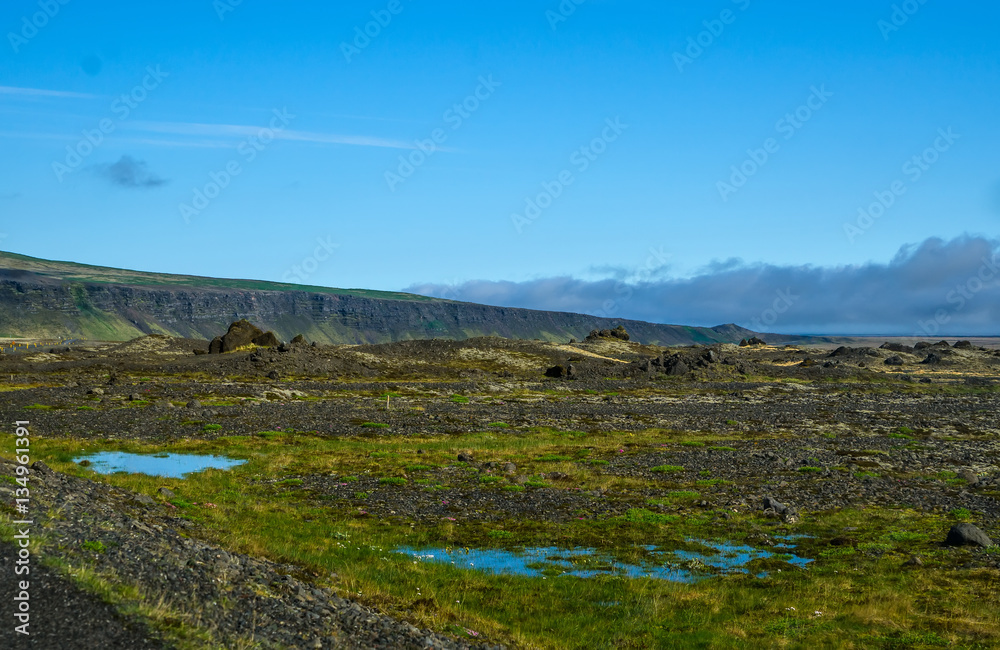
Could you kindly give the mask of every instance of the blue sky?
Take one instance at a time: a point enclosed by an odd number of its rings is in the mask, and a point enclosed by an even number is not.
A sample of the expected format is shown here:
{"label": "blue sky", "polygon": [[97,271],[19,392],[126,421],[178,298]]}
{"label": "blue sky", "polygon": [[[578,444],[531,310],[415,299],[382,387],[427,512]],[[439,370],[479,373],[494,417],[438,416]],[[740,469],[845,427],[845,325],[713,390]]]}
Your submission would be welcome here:
{"label": "blue sky", "polygon": [[[138,3],[17,0],[0,11],[0,249],[42,257],[147,270],[393,290],[409,288],[455,298],[541,308],[559,305],[590,313],[712,325],[717,318],[747,325],[771,305],[773,295],[821,272],[848,274],[875,264],[885,268],[938,237],[959,271],[934,274],[914,290],[913,314],[899,319],[862,310],[835,323],[787,308],[769,330],[909,331],[922,313],[949,308],[948,288],[975,274],[981,262],[968,251],[995,251],[1000,211],[1000,129],[995,112],[1000,90],[1000,7],[991,2],[845,2],[803,6],[748,0],[691,3],[582,0],[492,3],[426,2],[283,3],[225,0],[178,1],[166,8]],[[691,311],[653,288],[713,279],[731,288],[734,268],[749,272],[744,302]],[[985,333],[996,320],[995,282],[988,281],[944,328]],[[783,288],[763,268],[785,270]]]}

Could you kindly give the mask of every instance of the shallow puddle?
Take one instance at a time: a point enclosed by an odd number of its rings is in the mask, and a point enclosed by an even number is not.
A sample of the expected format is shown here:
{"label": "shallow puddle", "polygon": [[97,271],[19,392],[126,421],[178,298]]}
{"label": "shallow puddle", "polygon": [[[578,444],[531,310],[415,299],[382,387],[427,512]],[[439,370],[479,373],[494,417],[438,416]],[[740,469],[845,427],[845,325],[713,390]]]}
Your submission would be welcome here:
{"label": "shallow puddle", "polygon": [[[750,573],[746,567],[752,560],[772,558],[777,553],[749,546],[692,540],[687,541],[712,549],[712,553],[700,553],[693,551],[669,551],[653,546],[642,547],[648,554],[649,560],[640,564],[625,563],[593,548],[560,549],[555,547],[526,548],[517,552],[500,549],[457,549],[435,548],[425,549],[399,548],[397,552],[411,555],[417,561],[450,563],[458,567],[502,574],[538,577],[551,577],[566,575],[586,578],[598,576],[620,576],[632,578],[651,578],[679,582],[692,582],[713,575],[731,573]],[[782,544],[780,558],[792,566],[801,567],[813,561],[787,552],[794,545]],[[762,578],[766,573],[757,573]]]}
{"label": "shallow puddle", "polygon": [[247,461],[233,459],[222,456],[206,455],[161,453],[153,455],[122,452],[100,452],[95,454],[81,456],[74,459],[75,463],[89,462],[89,467],[98,473],[109,474],[118,472],[137,473],[173,478],[182,478],[188,474],[211,468],[225,470],[245,463]]}

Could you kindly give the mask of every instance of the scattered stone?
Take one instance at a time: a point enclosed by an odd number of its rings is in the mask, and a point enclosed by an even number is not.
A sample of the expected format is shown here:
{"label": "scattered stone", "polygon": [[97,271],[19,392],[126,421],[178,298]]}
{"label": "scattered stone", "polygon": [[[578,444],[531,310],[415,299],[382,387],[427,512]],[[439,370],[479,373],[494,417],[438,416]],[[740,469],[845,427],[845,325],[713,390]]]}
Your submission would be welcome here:
{"label": "scattered stone", "polygon": [[30,467],[34,472],[38,472],[40,474],[52,474],[53,470],[47,465],[42,461],[34,461]]}
{"label": "scattered stone", "polygon": [[893,355],[884,360],[884,365],[901,366],[905,364],[904,360],[898,355]]}
{"label": "scattered stone", "polygon": [[992,541],[980,528],[968,523],[960,523],[953,526],[949,531],[946,539],[944,543],[947,546],[975,546],[988,547],[993,545]]}
{"label": "scattered stone", "polygon": [[791,513],[792,511],[789,507],[781,503],[775,499],[769,496],[763,498],[763,511],[771,510],[778,515],[783,515]]}
{"label": "scattered stone", "polygon": [[160,495],[167,499],[171,499],[176,497],[176,495],[173,491],[168,488],[164,487],[160,487],[157,491]]}
{"label": "scattered stone", "polygon": [[460,462],[471,463],[475,462],[473,457],[471,453],[465,452],[460,452],[457,456],[457,460]]}
{"label": "scattered stone", "polygon": [[967,340],[959,340],[961,341],[956,341],[952,347],[956,349],[972,349],[973,347],[972,343]]}
{"label": "scattered stone", "polygon": [[967,469],[961,470],[958,474],[959,477],[965,480],[970,487],[976,486],[979,482],[979,478],[977,474]]}
{"label": "scattered stone", "polygon": [[88,395],[104,395],[105,393],[104,389],[103,389],[99,387],[92,387],[94,388],[90,388],[87,392]]}
{"label": "scattered stone", "polygon": [[186,407],[189,408],[193,409],[197,408],[201,408],[202,406],[201,402],[198,400],[191,400],[187,402]]}

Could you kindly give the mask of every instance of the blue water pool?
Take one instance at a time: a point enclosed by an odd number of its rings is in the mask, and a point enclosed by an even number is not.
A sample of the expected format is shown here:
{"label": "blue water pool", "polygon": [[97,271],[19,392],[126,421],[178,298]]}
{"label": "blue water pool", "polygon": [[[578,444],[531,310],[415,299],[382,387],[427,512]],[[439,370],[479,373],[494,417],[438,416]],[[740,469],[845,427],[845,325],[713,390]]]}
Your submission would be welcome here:
{"label": "blue water pool", "polygon": [[91,468],[99,473],[108,474],[119,472],[138,473],[173,478],[182,478],[186,475],[210,468],[226,470],[245,463],[246,461],[211,455],[181,454],[159,453],[154,455],[123,452],[101,452],[94,454],[76,457],[73,462],[89,461]]}

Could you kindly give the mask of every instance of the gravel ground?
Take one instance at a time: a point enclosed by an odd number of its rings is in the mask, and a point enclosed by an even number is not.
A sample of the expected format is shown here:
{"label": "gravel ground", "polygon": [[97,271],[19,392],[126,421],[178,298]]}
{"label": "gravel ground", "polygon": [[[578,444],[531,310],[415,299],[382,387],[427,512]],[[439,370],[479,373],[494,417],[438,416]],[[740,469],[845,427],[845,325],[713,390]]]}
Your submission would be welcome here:
{"label": "gravel ground", "polygon": [[3,604],[0,615],[4,623],[0,629],[0,647],[11,649],[66,650],[158,650],[172,647],[155,637],[142,621],[126,619],[112,606],[94,595],[84,591],[52,570],[37,564],[30,566],[30,575],[17,576],[17,580],[27,579],[29,583],[30,618],[27,636],[14,631],[14,590],[13,581],[17,548],[5,543],[0,543],[0,572],[3,576]]}

